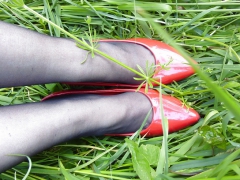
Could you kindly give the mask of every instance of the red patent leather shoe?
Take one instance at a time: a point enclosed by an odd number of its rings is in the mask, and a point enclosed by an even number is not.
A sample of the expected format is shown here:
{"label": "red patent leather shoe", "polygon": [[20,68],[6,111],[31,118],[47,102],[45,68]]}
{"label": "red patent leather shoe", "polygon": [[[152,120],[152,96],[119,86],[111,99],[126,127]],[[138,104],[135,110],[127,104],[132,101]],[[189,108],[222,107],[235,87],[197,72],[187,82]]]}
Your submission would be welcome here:
{"label": "red patent leather shoe", "polygon": [[[133,38],[135,39],[121,40],[100,40],[100,42],[125,42],[138,44],[143,46],[149,50],[151,52],[155,59],[155,63],[156,67],[155,72],[153,78],[157,80],[161,77],[162,79],[162,83],[164,84],[168,84],[174,81],[178,81],[188,77],[193,74],[194,74],[194,71],[192,67],[188,64],[187,60],[182,57],[175,49],[168,45],[162,42],[155,40],[144,38]],[[132,87],[136,87],[139,85],[127,84],[114,83],[100,82],[69,82],[65,84],[76,85],[86,85],[107,86]],[[165,64],[168,69],[166,69],[162,68]],[[197,64],[197,62],[193,60],[192,61]]]}
{"label": "red patent leather shoe", "polygon": [[[185,107],[180,100],[177,99],[168,95],[162,95],[164,114],[168,120],[169,126],[169,132],[174,132],[185,128],[197,122],[200,117],[198,113],[193,109]],[[150,88],[146,94],[143,89],[140,89],[138,92],[143,94],[148,97],[152,105],[153,111],[152,123],[145,129],[140,132],[140,135],[148,137],[159,136],[163,134],[160,108],[159,97],[159,92]],[[74,90],[57,92],[50,95],[42,99],[45,100],[58,96],[70,94],[92,94],[107,95],[111,95],[128,92],[135,92],[135,89],[112,89],[110,90],[83,90],[85,91],[80,90],[76,91]],[[116,134],[107,134],[113,136],[129,136],[133,134],[134,133]],[[136,106],[135,108],[137,108],[137,104]]]}

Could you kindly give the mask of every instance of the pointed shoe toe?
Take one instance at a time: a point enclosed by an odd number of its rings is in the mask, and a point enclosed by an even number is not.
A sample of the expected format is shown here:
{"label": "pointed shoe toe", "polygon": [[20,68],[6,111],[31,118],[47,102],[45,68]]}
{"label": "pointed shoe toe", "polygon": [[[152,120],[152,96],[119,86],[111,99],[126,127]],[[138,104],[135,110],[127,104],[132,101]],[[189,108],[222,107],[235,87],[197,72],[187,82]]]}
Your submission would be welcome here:
{"label": "pointed shoe toe", "polygon": [[[169,133],[175,132],[181,130],[194,124],[200,119],[198,112],[191,108],[189,108],[183,105],[183,103],[179,100],[171,96],[167,95],[162,95],[163,114],[168,121]],[[162,123],[161,110],[160,108],[159,93],[155,91],[156,92],[150,92],[153,93],[149,96],[148,96],[150,100],[152,103],[152,105],[154,112],[152,123],[145,129],[141,131],[140,135],[146,135],[147,137],[158,136],[163,134]]]}
{"label": "pointed shoe toe", "polygon": [[[191,108],[189,108],[183,105],[183,103],[179,100],[171,96],[167,95],[162,95],[162,99],[163,111],[165,117],[167,118],[168,122],[169,129],[169,133],[175,132],[181,130],[194,124],[200,119],[200,114],[199,116],[198,112]],[[163,135],[162,121],[160,105],[159,96],[160,95],[158,91],[157,90],[149,89],[147,93],[146,94],[144,89],[142,89],[138,90],[148,98],[152,105],[153,115],[151,124],[145,129],[143,129],[140,133],[141,136],[150,137],[159,136]],[[127,133],[123,134],[110,134],[113,136],[129,136],[133,134],[134,133]]]}
{"label": "pointed shoe toe", "polygon": [[[156,80],[160,81],[160,77],[162,79],[162,83],[167,84],[184,79],[194,74],[194,72],[193,68],[189,65],[187,60],[180,55],[174,48],[162,42],[155,40],[144,38],[135,38],[133,39],[121,40],[107,39],[98,41],[101,42],[126,42],[131,43],[138,44],[148,49],[152,54],[155,60],[155,69],[154,74],[152,78],[156,79]],[[74,85],[80,85],[103,86],[126,87],[136,87],[139,85],[133,84],[123,84],[119,83],[97,82],[64,82],[65,84]],[[197,64],[197,62],[193,60],[191,61],[196,64]],[[136,54],[138,53],[136,52],[132,52]],[[152,84],[155,85],[157,84]]]}
{"label": "pointed shoe toe", "polygon": [[[186,78],[190,76],[195,73],[193,68],[189,65],[188,61],[184,58],[172,47],[160,41],[143,38],[138,38],[136,39],[132,39],[134,43],[135,42],[143,46],[150,50],[153,55],[155,59],[155,63],[156,67],[155,72],[153,78],[158,80],[162,77],[162,83],[164,84],[168,84],[174,81],[178,81]],[[196,61],[192,59],[193,64],[197,64],[197,62]]]}

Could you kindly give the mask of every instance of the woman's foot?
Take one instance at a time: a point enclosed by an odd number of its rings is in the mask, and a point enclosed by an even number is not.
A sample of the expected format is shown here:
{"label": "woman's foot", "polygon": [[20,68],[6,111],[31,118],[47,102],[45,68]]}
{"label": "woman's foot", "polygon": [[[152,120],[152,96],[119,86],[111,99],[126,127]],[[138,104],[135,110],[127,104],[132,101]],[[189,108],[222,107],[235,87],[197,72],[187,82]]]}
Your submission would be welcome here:
{"label": "woman's foot", "polygon": [[56,104],[62,103],[65,104],[65,111],[63,108],[59,114],[56,111],[55,114],[58,114],[58,118],[61,113],[65,114],[65,119],[77,123],[80,125],[75,124],[74,127],[69,121],[66,123],[62,122],[63,129],[67,125],[71,126],[75,130],[71,130],[71,134],[77,136],[93,136],[109,134],[115,134],[132,133],[138,130],[142,124],[145,118],[147,117],[147,120],[144,126],[144,129],[148,127],[151,123],[153,118],[152,105],[147,96],[139,92],[134,92],[134,90],[130,92],[122,90],[124,91],[112,94],[110,93],[98,94],[99,91],[90,91],[86,94],[78,93],[81,91],[71,91],[71,93],[64,94],[51,96],[47,97],[43,100],[43,103],[50,103],[50,100]]}
{"label": "woman's foot", "polygon": [[[58,39],[59,43],[59,49],[62,47],[68,47],[60,51],[57,53],[62,55],[59,57],[64,57],[59,65],[62,67],[54,70],[56,71],[65,68],[59,76],[63,80],[60,82],[104,82],[113,83],[136,84],[140,84],[141,82],[134,80],[134,77],[138,77],[137,75],[113,62],[97,54],[96,53],[92,59],[91,54],[87,55],[88,52],[77,47],[73,42],[66,39]],[[133,69],[138,70],[137,65],[139,65],[142,69],[146,71],[147,60],[149,65],[155,65],[155,60],[151,52],[146,48],[140,45],[132,43],[122,42],[98,42],[97,49],[107,54],[125,64]],[[65,57],[63,56],[71,56],[67,52],[70,47],[75,51],[74,56],[70,57]],[[87,60],[82,64],[81,63],[87,56]],[[80,55],[76,55],[77,51]]]}
{"label": "woman's foot", "polygon": [[[166,84],[186,78],[194,73],[193,68],[189,65],[187,60],[182,57],[175,49],[168,45],[162,42],[154,40],[143,38],[133,38],[135,39],[121,40],[116,40],[110,39],[104,40],[100,40],[98,45],[104,47],[99,49],[102,51],[118,60],[124,64],[142,73],[138,67],[140,66],[143,71],[150,77],[154,78],[155,80],[160,81],[164,84]],[[100,80],[93,79],[86,82],[82,81],[68,82],[69,84],[86,85],[95,85],[116,86],[120,86],[137,87],[144,79],[140,81],[133,80],[134,74],[124,68],[120,67],[116,67],[116,63],[112,62],[108,60],[110,62],[101,62],[98,67],[102,67],[110,72],[114,70],[115,74],[109,73],[109,78],[106,73],[100,70]],[[91,72],[99,72],[94,65],[95,70]],[[191,63],[196,63],[193,59]],[[157,85],[156,82],[152,84]],[[109,51],[110,48],[113,51]],[[146,59],[152,59],[150,60],[144,60]],[[89,78],[92,76],[88,76]]]}
{"label": "woman's foot", "polygon": [[[95,97],[93,103],[95,106],[92,107],[91,112],[87,112],[86,117],[93,113],[92,120],[91,122],[95,122],[94,119],[97,119],[95,115],[99,116],[106,121],[100,121],[96,128],[100,132],[103,128],[104,130],[103,134],[108,134],[120,136],[128,136],[133,134],[140,126],[148,113],[150,112],[150,114],[143,129],[139,135],[150,137],[163,135],[161,107],[163,107],[164,116],[168,119],[169,128],[169,132],[174,132],[185,128],[197,122],[200,117],[196,111],[183,105],[181,101],[171,96],[166,95],[162,95],[161,104],[160,103],[160,95],[157,90],[149,89],[147,93],[143,87],[137,92],[133,89],[119,89],[97,90],[72,90],[56,92],[44,98],[43,101],[64,97],[62,96],[67,96],[66,100],[72,97],[70,95],[74,96],[78,95],[80,96],[79,101],[82,97],[86,100],[93,100],[90,98]],[[70,104],[76,107],[76,113],[73,117],[78,117],[79,110],[78,109],[79,105]],[[89,135],[102,135],[102,133],[92,132],[88,129]],[[94,123],[91,127],[96,125]],[[97,100],[103,100],[101,101],[95,101]],[[97,106],[96,103],[100,103]],[[83,107],[88,107],[84,105]],[[84,115],[85,110],[83,110]]]}

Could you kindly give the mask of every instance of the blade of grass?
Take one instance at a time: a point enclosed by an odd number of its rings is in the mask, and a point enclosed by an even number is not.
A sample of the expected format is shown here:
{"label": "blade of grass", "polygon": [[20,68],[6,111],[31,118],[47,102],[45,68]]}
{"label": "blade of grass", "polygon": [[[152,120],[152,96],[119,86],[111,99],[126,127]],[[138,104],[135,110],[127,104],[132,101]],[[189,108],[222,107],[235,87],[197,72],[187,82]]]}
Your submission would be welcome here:
{"label": "blade of grass", "polygon": [[[165,116],[164,113],[162,97],[162,88],[160,84],[159,89],[159,91],[160,111],[162,119],[163,136],[162,145],[160,152],[158,163],[157,167],[156,172],[157,175],[162,174],[168,174],[168,170],[169,166],[168,161],[169,163],[168,154],[168,131],[169,127],[168,124],[168,120]],[[161,80],[160,81],[161,83]]]}
{"label": "blade of grass", "polygon": [[28,177],[30,173],[32,166],[32,162],[29,156],[24,155],[20,154],[10,154],[10,156],[26,157],[28,161],[29,165],[29,167],[25,175],[22,179],[22,180],[26,180]]}
{"label": "blade of grass", "polygon": [[180,27],[182,28],[177,29],[174,33],[173,31],[173,35],[180,32],[186,27],[190,25],[199,19],[211,12],[219,8],[219,6],[216,7],[212,8],[211,8],[204,11],[203,11],[196,16],[183,26]]}

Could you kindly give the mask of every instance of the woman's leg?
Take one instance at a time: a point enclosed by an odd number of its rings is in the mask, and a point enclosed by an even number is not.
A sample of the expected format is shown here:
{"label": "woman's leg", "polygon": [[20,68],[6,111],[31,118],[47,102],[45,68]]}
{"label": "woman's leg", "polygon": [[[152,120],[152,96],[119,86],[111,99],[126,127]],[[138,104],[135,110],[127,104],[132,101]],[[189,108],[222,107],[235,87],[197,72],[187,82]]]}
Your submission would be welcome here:
{"label": "woman's leg", "polygon": [[[0,173],[23,160],[23,158],[7,155],[11,154],[22,154],[30,156],[52,146],[78,136],[99,135],[103,135],[107,133],[124,133],[136,131],[140,126],[151,106],[147,98],[139,93],[125,93],[120,95],[108,96],[102,96],[92,95],[64,97],[59,98],[38,103],[0,107],[0,135],[1,139],[0,144]],[[89,57],[85,63],[81,64],[88,52],[79,48],[75,44],[71,39],[49,37],[17,26],[6,23],[0,21],[0,87],[6,87],[37,84],[57,82],[85,82],[96,81],[133,83],[133,78],[135,75],[108,60],[97,55],[93,58]],[[126,64],[134,68],[138,64],[142,67],[146,66],[146,61],[153,62],[154,60],[150,52],[143,47],[138,45],[125,43],[112,43],[100,42],[98,48],[102,51],[116,58]],[[137,101],[138,107],[134,108]]]}
{"label": "woman's leg", "polygon": [[[75,95],[63,96],[37,103],[33,103],[1,107],[0,114],[0,135],[1,139],[0,144],[0,173],[8,169],[26,159],[22,157],[10,156],[12,154],[22,154],[30,156],[35,154],[60,143],[76,137],[96,135],[101,135],[113,133],[124,133],[135,132],[141,125],[151,107],[151,105],[147,97],[146,97],[140,93],[130,92],[110,96],[92,95]],[[146,127],[151,123],[152,115],[150,115],[147,122]]]}
{"label": "woman's leg", "polygon": [[[56,38],[45,35],[10,24],[0,21],[0,83],[0,87],[8,87],[26,85],[60,82],[92,82],[90,81],[107,82],[140,83],[132,79],[136,76],[129,71],[110,61],[98,55],[93,58],[89,55],[87,61],[83,64],[80,63],[86,59],[87,51],[77,47],[75,42],[69,39],[63,38]],[[114,42],[99,42],[98,49],[106,53],[131,67],[136,68],[136,64],[140,65],[144,69],[148,60],[150,64],[155,62],[151,53],[144,47],[132,43]]]}

